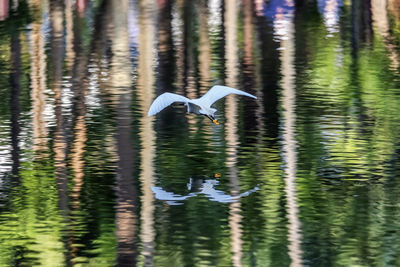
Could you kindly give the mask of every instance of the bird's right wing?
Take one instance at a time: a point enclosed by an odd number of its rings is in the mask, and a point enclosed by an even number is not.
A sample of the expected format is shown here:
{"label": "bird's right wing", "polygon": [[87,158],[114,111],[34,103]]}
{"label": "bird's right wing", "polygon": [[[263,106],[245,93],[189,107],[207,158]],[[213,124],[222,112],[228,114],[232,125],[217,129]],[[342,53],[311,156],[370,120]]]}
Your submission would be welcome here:
{"label": "bird's right wing", "polygon": [[183,96],[172,93],[163,93],[154,100],[148,112],[148,116],[151,116],[156,114],[168,106],[175,102],[180,102],[187,103],[191,100]]}
{"label": "bird's right wing", "polygon": [[199,99],[199,102],[204,105],[210,107],[213,103],[222,98],[230,94],[234,94],[247,96],[253,98],[258,98],[255,96],[240,90],[225,86],[216,85],[211,88],[208,92]]}

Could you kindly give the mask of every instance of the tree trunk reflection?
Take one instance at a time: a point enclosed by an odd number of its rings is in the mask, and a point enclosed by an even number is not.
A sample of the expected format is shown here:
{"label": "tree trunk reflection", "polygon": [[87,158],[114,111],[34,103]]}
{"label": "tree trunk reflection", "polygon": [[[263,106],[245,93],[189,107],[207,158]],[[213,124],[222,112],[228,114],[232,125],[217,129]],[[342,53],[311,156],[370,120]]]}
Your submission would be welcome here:
{"label": "tree trunk reflection", "polygon": [[[237,33],[238,5],[237,1],[225,0],[225,20],[224,24],[225,30],[225,38],[226,42],[225,46],[226,72],[226,85],[230,87],[237,88],[238,86],[238,72],[237,68],[238,62]],[[227,165],[229,178],[231,195],[234,196],[240,194],[239,180],[237,166],[237,148],[238,144],[237,125],[238,107],[237,109],[236,95],[230,95],[226,97],[226,111],[225,109],[226,118],[225,131],[226,129],[227,152],[226,167]],[[241,203],[240,201],[229,204],[229,222],[231,233],[231,245],[233,266],[238,267],[242,266],[242,237],[241,222],[242,218],[241,214]]]}
{"label": "tree trunk reflection", "polygon": [[62,76],[63,54],[63,1],[59,0],[51,1],[50,10],[50,16],[52,32],[51,36],[52,40],[51,55],[51,62],[53,82],[52,86],[54,94],[54,110],[56,122],[56,127],[54,135],[54,141],[53,146],[55,155],[54,158],[59,196],[60,208],[66,216],[68,212],[67,169],[66,159],[67,141],[66,137],[63,111],[62,104]]}
{"label": "tree trunk reflection", "polygon": [[117,266],[133,266],[136,264],[137,250],[136,238],[137,228],[137,190],[135,185],[134,176],[135,154],[133,150],[132,135],[132,117],[131,110],[132,96],[131,67],[129,46],[128,23],[129,0],[119,0],[111,2],[113,19],[113,29],[111,35],[113,56],[111,62],[110,79],[111,93],[113,94],[114,104],[116,111],[116,137],[118,160],[116,183],[116,194],[117,198],[116,211],[116,234],[118,242],[117,255]]}
{"label": "tree trunk reflection", "polygon": [[11,118],[11,145],[12,149],[11,153],[12,165],[12,170],[13,184],[17,186],[20,182],[19,174],[20,160],[19,161],[20,155],[19,139],[20,129],[19,118],[21,109],[19,100],[21,88],[20,84],[21,68],[21,47],[20,42],[19,31],[15,30],[11,35],[11,50],[10,63],[11,67],[10,74],[11,100],[10,98]]}
{"label": "tree trunk reflection", "polygon": [[283,118],[284,120],[282,131],[283,131],[283,145],[282,149],[285,165],[284,169],[285,175],[285,192],[287,199],[286,205],[288,222],[289,255],[291,260],[291,266],[302,266],[301,234],[299,214],[297,200],[296,187],[297,143],[295,134],[296,112],[296,104],[295,77],[296,77],[294,61],[295,49],[293,13],[282,17],[282,20],[286,20],[284,35],[281,36],[280,44],[282,49],[280,54],[281,58],[281,70],[282,76],[281,85],[283,90],[282,95]]}

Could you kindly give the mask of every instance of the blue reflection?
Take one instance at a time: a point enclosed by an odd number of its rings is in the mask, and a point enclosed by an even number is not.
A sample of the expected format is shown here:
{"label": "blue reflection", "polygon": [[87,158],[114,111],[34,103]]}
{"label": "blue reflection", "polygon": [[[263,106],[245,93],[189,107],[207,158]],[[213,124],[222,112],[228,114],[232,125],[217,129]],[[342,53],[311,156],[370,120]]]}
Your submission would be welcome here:
{"label": "blue reflection", "polygon": [[264,5],[263,15],[272,23],[274,36],[274,41],[279,42],[283,40],[287,40],[289,38],[290,34],[289,34],[294,17],[295,5],[294,0],[271,0],[269,3]]}
{"label": "blue reflection", "polygon": [[213,188],[218,185],[219,181],[215,179],[206,179],[204,180],[200,178],[190,178],[187,186],[189,193],[186,195],[174,194],[176,193],[166,191],[161,187],[155,186],[151,187],[156,199],[166,201],[170,205],[182,205],[184,200],[202,194],[207,197],[210,201],[214,201],[222,203],[230,203],[239,201],[240,198],[245,197],[258,190],[259,190],[259,184],[252,189],[237,195],[233,195],[227,194],[224,191]]}
{"label": "blue reflection", "polygon": [[328,37],[332,36],[332,34],[337,32],[339,31],[339,27],[338,25],[340,17],[340,12],[342,5],[342,0],[318,0],[318,9],[320,13],[323,17],[325,26],[328,32]]}
{"label": "blue reflection", "polygon": [[268,4],[266,3],[264,4],[264,8],[263,12],[264,16],[272,20],[273,20],[280,16],[290,15],[294,13],[295,6],[292,0],[270,0]]}

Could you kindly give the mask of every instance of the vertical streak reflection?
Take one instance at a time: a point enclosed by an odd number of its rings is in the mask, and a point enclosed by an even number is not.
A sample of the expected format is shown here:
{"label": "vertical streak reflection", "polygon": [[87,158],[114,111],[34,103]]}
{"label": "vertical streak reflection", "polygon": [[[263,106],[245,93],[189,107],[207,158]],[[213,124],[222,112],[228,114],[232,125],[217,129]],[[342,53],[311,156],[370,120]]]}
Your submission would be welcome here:
{"label": "vertical streak reflection", "polygon": [[117,266],[135,266],[137,253],[136,239],[137,227],[137,200],[136,202],[137,190],[134,181],[134,174],[135,154],[133,150],[132,137],[132,116],[131,112],[132,90],[131,74],[132,70],[130,59],[130,53],[128,29],[128,20],[129,0],[116,0],[111,3],[113,29],[111,37],[112,43],[111,47],[113,54],[110,73],[110,80],[116,112],[116,137],[118,160],[118,165],[116,181],[116,233],[118,245],[117,250]]}
{"label": "vertical streak reflection", "polygon": [[[72,29],[67,29],[67,37],[71,40],[66,40],[66,60],[67,64],[72,64],[72,90],[74,94],[73,117],[74,115],[73,123],[71,151],[69,157],[71,160],[71,165],[73,172],[73,186],[71,194],[70,234],[71,260],[76,264],[76,259],[79,254],[79,250],[82,250],[79,245],[75,244],[75,232],[78,225],[82,224],[82,216],[80,216],[81,202],[80,197],[85,175],[84,170],[86,162],[84,156],[86,149],[87,131],[87,127],[85,118],[87,109],[86,104],[86,97],[88,89],[88,83],[86,79],[88,73],[86,69],[88,64],[88,57],[87,53],[83,47],[82,36],[82,30],[81,26],[78,22]],[[66,27],[68,27],[68,23],[72,23],[72,18],[68,18],[71,14],[71,6],[67,6],[66,11]],[[73,53],[72,55],[67,53]]]}
{"label": "vertical streak reflection", "polygon": [[21,107],[20,106],[20,94],[21,88],[20,84],[21,72],[21,53],[20,34],[18,30],[14,30],[16,31],[11,34],[11,43],[10,66],[11,64],[10,75],[11,96],[10,100],[11,116],[11,141],[12,149],[11,154],[12,162],[12,169],[13,183],[17,185],[20,181],[19,176],[20,154],[19,140],[20,128],[19,119]]}
{"label": "vertical streak reflection", "polygon": [[[182,26],[183,34],[183,54],[184,58],[183,65],[183,84],[186,95],[189,99],[193,99],[198,97],[197,87],[196,80],[196,56],[195,50],[198,49],[197,44],[194,38],[197,30],[196,22],[199,20],[198,15],[195,9],[195,1],[183,1],[183,6],[182,10],[183,14],[183,28]],[[187,120],[189,124],[189,131],[191,132],[195,130],[196,124],[196,118],[188,113],[186,113]]]}
{"label": "vertical streak reflection", "polygon": [[74,38],[73,29],[74,25],[73,24],[73,0],[65,0],[65,18],[66,38],[66,63],[68,68],[71,68],[72,66],[75,55],[73,41],[74,43]]}
{"label": "vertical streak reflection", "polygon": [[[45,89],[46,85],[46,56],[44,48],[45,44],[44,37],[41,31],[42,23],[40,19],[32,24],[31,41],[30,45],[31,47],[31,71],[30,75],[31,81],[31,86],[32,110],[33,140],[33,151],[40,151],[44,150],[47,142],[46,138],[47,132],[44,116],[44,112],[46,99]],[[41,7],[39,1],[34,1],[33,6],[38,9]]]}
{"label": "vertical streak reflection", "polygon": [[184,45],[184,37],[183,22],[182,17],[183,17],[182,13],[184,4],[184,1],[176,1],[174,4],[173,13],[172,26],[174,45],[176,48],[176,56],[177,78],[177,94],[183,94],[184,84],[185,84],[184,79],[185,52]]}
{"label": "vertical streak reflection", "polygon": [[[238,75],[237,64],[238,60],[237,47],[237,23],[238,5],[237,1],[227,0],[225,2],[225,24],[224,22],[226,44],[225,48],[226,70],[227,86],[237,88],[237,79]],[[237,148],[238,144],[237,127],[237,114],[238,110],[235,95],[229,95],[226,100],[226,108],[225,112],[226,116],[226,122],[225,126],[226,130],[227,150],[227,160],[226,164],[228,168],[229,178],[232,196],[237,195],[239,192],[238,171],[236,166],[237,162]],[[233,255],[233,266],[237,267],[242,266],[241,262],[242,254],[242,232],[240,228],[242,217],[240,214],[241,208],[241,204],[239,201],[230,204],[229,209],[229,223],[231,231],[231,247]]]}
{"label": "vertical streak reflection", "polygon": [[[256,39],[254,23],[254,17],[253,15],[256,7],[256,3],[251,2],[253,1],[242,0],[243,8],[243,46],[242,71],[243,75],[242,82],[242,86],[247,89],[253,88],[253,90],[261,87],[261,77],[259,65],[259,59],[260,53],[257,45],[254,45],[254,40]],[[263,107],[263,95],[262,90],[257,90],[253,93],[257,96],[256,102],[258,107],[255,109],[255,113],[257,132],[259,137],[257,140],[262,143],[264,131],[263,114],[264,114]]]}
{"label": "vertical streak reflection", "polygon": [[63,51],[63,33],[64,29],[63,24],[63,1],[58,0],[50,2],[50,16],[52,32],[51,49],[52,52],[51,59],[53,74],[53,87],[55,107],[54,109],[56,124],[53,147],[54,147],[54,159],[58,190],[59,196],[60,208],[67,216],[68,208],[67,167],[66,158],[67,142],[62,105],[62,85]]}
{"label": "vertical streak reflection", "polygon": [[46,55],[44,52],[44,37],[41,32],[42,23],[36,21],[32,26],[31,51],[31,85],[32,89],[31,94],[32,102],[32,107],[33,141],[33,151],[39,151],[45,149],[47,131],[44,118],[44,111],[46,99],[46,94],[44,93],[46,85],[46,76],[45,72],[46,68]]}
{"label": "vertical streak reflection", "polygon": [[150,117],[147,116],[147,110],[154,98],[154,68],[153,64],[154,60],[154,43],[155,29],[153,20],[155,16],[155,7],[153,1],[146,0],[141,2],[140,7],[140,13],[139,22],[140,30],[139,39],[138,86],[138,93],[139,103],[142,103],[141,110],[141,125],[140,138],[142,142],[142,148],[140,152],[141,162],[141,171],[140,180],[142,187],[141,206],[141,231],[140,236],[143,248],[142,255],[144,258],[144,266],[153,266],[154,240],[154,196],[150,188],[154,185],[154,170],[153,161],[155,150],[155,134],[153,128],[154,116]]}
{"label": "vertical streak reflection", "polygon": [[199,30],[199,63],[200,85],[200,96],[206,93],[209,87],[211,78],[210,72],[211,64],[211,46],[209,38],[208,24],[209,14],[207,6],[207,1],[202,0],[199,4],[199,21],[200,25]]}
{"label": "vertical streak reflection", "polygon": [[297,160],[296,147],[297,143],[295,137],[295,123],[296,119],[295,110],[295,87],[294,80],[295,76],[294,57],[295,47],[294,38],[294,24],[292,16],[282,17],[287,22],[283,25],[286,25],[285,34],[286,32],[286,38],[281,38],[281,56],[280,54],[282,78],[281,84],[283,89],[282,96],[283,116],[284,120],[283,129],[283,155],[286,162],[285,169],[285,191],[287,199],[287,212],[289,227],[289,255],[291,259],[291,266],[302,266],[302,262],[301,257],[302,253],[301,248],[301,244],[300,221],[298,217],[298,209],[296,195],[296,164]]}
{"label": "vertical streak reflection", "polygon": [[393,43],[393,38],[390,33],[389,21],[387,9],[387,0],[371,0],[372,15],[373,23],[374,28],[378,30],[379,34],[384,38],[384,43],[386,47],[390,54],[389,57],[391,61],[391,65],[392,69],[397,71],[400,65],[398,52],[397,48]]}

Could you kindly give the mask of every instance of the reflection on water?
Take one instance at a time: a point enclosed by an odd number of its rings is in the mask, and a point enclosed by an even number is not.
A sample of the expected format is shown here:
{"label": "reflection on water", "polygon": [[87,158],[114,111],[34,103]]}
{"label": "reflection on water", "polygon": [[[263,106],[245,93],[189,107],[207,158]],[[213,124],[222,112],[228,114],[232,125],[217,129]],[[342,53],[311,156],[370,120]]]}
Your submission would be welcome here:
{"label": "reflection on water", "polygon": [[230,195],[220,190],[215,189],[214,187],[219,185],[219,180],[212,179],[190,178],[187,184],[187,189],[189,193],[185,195],[174,194],[173,192],[169,192],[160,187],[153,186],[151,189],[155,195],[155,198],[166,201],[170,205],[179,205],[183,204],[183,201],[191,197],[194,197],[200,194],[204,194],[211,201],[216,201],[222,203],[226,203],[239,202],[240,198],[245,197],[258,190],[259,190],[259,186],[257,186],[252,189],[242,193],[235,195]]}
{"label": "reflection on water", "polygon": [[[400,11],[398,1],[390,0],[347,1],[335,0],[301,1],[282,0],[260,1],[225,1],[221,0],[157,1],[104,0],[98,1],[18,1],[0,0],[0,134],[0,266],[40,265],[47,266],[303,266],[398,266],[400,261],[399,156],[400,147],[399,40]],[[246,91],[258,97],[256,101],[230,96],[216,103],[222,123],[214,126],[205,118],[186,113],[183,107],[169,107],[155,117],[147,117],[147,111],[155,96],[167,91],[195,98],[203,94],[214,84],[223,84]],[[218,173],[221,177],[209,177],[209,173]]]}
{"label": "reflection on water", "polygon": [[155,97],[154,86],[155,81],[154,68],[155,53],[154,48],[155,29],[154,25],[155,13],[155,4],[151,1],[142,1],[140,6],[139,25],[140,27],[138,39],[138,48],[140,52],[138,60],[138,83],[137,87],[138,97],[138,106],[140,109],[140,132],[139,134],[142,145],[140,153],[140,157],[141,161],[140,165],[141,173],[139,179],[142,186],[141,190],[142,194],[141,199],[141,228],[140,235],[142,246],[141,256],[143,257],[143,266],[154,266],[154,237],[155,233],[154,228],[154,197],[150,189],[154,184],[154,168],[153,164],[155,151],[155,132],[153,128],[154,121],[154,117],[147,117],[147,110]]}
{"label": "reflection on water", "polygon": [[[296,96],[294,78],[295,80],[294,56],[294,21],[293,14],[290,13],[280,19],[282,23],[281,29],[277,30],[276,34],[281,36],[280,46],[281,50],[280,54],[282,79],[281,83],[282,89],[282,96],[281,100],[283,109],[282,116],[283,123],[282,130],[282,148],[283,158],[285,165],[284,169],[285,177],[285,191],[287,199],[288,234],[289,246],[289,254],[291,261],[291,266],[302,266],[302,261],[300,224],[298,206],[297,202],[296,175],[297,154],[296,150],[297,144],[295,135],[296,109]],[[288,6],[294,6],[294,1],[287,1]]]}
{"label": "reflection on water", "polygon": [[115,190],[116,197],[115,216],[116,229],[115,233],[117,240],[117,257],[116,261],[119,266],[131,266],[136,264],[137,250],[137,239],[136,241],[138,223],[137,212],[137,189],[134,180],[134,167],[136,159],[132,137],[133,128],[132,123],[133,116],[130,110],[132,99],[131,89],[132,85],[131,72],[132,74],[132,67],[129,55],[130,49],[128,30],[128,21],[129,0],[122,0],[118,1],[111,1],[110,6],[112,19],[110,32],[111,48],[113,55],[110,63],[109,90],[111,105],[114,110],[116,118],[115,124],[116,130],[115,139],[117,163]]}
{"label": "reflection on water", "polygon": [[[230,191],[233,196],[239,194],[239,185],[237,165],[237,148],[238,144],[237,125],[237,104],[235,95],[228,95],[226,101],[226,106],[225,110],[226,118],[225,128],[226,150],[226,164],[229,180]],[[237,66],[238,62],[237,31],[237,21],[238,5],[237,1],[225,1],[225,17],[224,15],[225,36],[226,44],[225,42],[226,74],[226,85],[230,87],[237,88],[238,86],[238,71]],[[230,239],[230,243],[232,255],[232,264],[236,267],[242,266],[241,262],[242,254],[242,231],[240,228],[240,224],[242,219],[241,212],[241,206],[240,202],[234,202],[229,205],[229,225],[231,230]]]}

